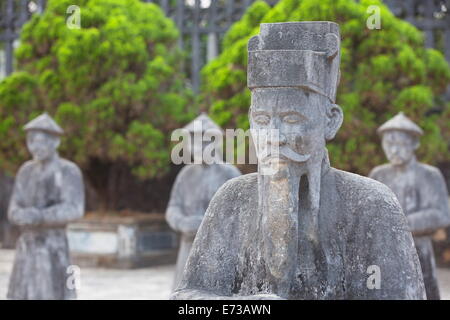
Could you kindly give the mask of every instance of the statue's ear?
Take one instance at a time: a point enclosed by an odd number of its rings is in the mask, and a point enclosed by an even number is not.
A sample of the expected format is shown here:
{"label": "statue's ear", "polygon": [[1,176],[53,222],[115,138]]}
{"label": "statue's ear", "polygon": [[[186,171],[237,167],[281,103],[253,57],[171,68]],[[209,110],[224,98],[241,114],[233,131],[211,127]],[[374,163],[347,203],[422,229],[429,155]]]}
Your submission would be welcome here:
{"label": "statue's ear", "polygon": [[61,137],[57,136],[56,135],[54,142],[55,150],[58,149],[61,143]]}
{"label": "statue's ear", "polygon": [[329,104],[326,111],[327,121],[325,131],[325,139],[328,141],[333,139],[341,126],[343,121],[343,112],[340,106],[336,104]]}
{"label": "statue's ear", "polygon": [[418,149],[418,148],[420,145],[420,138],[418,137],[414,137],[413,143],[414,149],[414,150]]}

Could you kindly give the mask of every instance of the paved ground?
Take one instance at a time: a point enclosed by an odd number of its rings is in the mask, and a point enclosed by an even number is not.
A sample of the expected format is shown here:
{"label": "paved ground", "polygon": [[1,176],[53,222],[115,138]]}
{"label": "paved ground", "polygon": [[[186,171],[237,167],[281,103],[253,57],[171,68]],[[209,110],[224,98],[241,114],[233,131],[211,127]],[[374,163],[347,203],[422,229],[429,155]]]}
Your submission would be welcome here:
{"label": "paved ground", "polygon": [[[92,299],[153,299],[155,300],[168,299],[171,289],[174,266],[165,266],[141,269],[129,270],[93,269],[81,269],[81,285],[78,294],[79,299],[91,300]],[[0,249],[0,300],[6,299],[6,293],[14,255],[14,250],[8,250]]]}
{"label": "paved ground", "polygon": [[[95,299],[99,300],[104,299],[150,299],[159,300],[168,298],[171,289],[174,265],[132,270],[91,269],[81,269],[81,287],[78,293],[79,299],[83,299],[88,300]],[[0,249],[0,300],[6,299],[6,296],[9,274],[11,270],[14,254],[14,250],[4,250]],[[438,275],[442,298],[450,301],[450,269],[438,269]]]}

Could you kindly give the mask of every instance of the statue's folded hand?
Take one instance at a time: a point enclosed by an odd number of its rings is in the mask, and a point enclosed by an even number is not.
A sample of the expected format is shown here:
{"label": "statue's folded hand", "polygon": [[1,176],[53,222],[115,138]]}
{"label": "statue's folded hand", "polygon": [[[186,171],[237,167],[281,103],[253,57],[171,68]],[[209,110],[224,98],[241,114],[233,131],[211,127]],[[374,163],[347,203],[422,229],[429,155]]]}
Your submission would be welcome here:
{"label": "statue's folded hand", "polygon": [[41,220],[41,211],[34,207],[28,207],[26,208],[16,209],[13,215],[12,216],[11,222],[16,225],[21,226],[29,226],[36,225],[40,224]]}

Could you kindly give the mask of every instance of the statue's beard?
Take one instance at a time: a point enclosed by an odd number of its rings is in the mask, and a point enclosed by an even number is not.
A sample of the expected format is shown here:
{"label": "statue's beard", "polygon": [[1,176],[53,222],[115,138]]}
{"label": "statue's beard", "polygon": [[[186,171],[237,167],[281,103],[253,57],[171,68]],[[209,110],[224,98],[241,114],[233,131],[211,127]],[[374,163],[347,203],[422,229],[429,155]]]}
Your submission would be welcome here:
{"label": "statue's beard", "polygon": [[[269,175],[259,175],[259,207],[262,214],[262,229],[264,240],[264,258],[270,274],[275,279],[277,295],[288,297],[291,283],[296,269],[299,247],[299,226],[301,235],[300,246],[303,240],[313,244],[318,244],[318,213],[320,198],[321,160],[315,159],[301,163],[291,161],[272,159],[272,166],[276,167],[276,173]],[[301,216],[299,222],[299,208],[303,215],[306,211],[308,216]]]}

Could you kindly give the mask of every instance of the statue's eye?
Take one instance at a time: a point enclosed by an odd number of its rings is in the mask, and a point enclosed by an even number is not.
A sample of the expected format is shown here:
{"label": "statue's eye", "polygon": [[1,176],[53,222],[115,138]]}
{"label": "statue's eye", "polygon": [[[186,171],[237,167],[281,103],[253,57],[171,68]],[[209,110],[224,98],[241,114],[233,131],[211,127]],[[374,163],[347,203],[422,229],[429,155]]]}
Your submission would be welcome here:
{"label": "statue's eye", "polygon": [[253,116],[254,121],[258,124],[262,125],[266,125],[269,124],[270,120],[269,116],[267,115],[261,114],[257,114]]}
{"label": "statue's eye", "polygon": [[294,114],[288,114],[284,116],[283,115],[282,121],[288,123],[292,124],[299,123],[302,119],[300,115]]}

